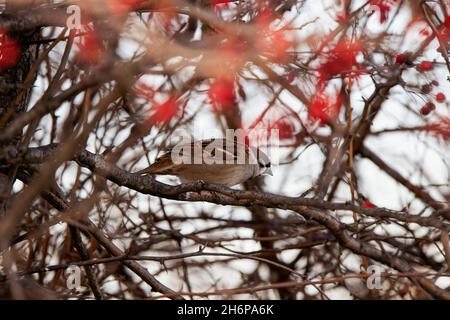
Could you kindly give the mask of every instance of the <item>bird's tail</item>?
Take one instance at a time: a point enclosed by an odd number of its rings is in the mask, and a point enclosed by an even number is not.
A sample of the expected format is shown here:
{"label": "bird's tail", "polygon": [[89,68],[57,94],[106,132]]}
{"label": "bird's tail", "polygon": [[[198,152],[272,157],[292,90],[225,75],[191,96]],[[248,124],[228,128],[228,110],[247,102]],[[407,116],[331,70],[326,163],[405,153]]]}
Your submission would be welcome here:
{"label": "bird's tail", "polygon": [[144,169],[134,173],[135,174],[141,175],[148,174],[149,168],[146,168]]}
{"label": "bird's tail", "polygon": [[148,174],[146,175],[165,174],[168,168],[167,164],[155,162],[148,167],[135,173],[136,174],[143,175]]}

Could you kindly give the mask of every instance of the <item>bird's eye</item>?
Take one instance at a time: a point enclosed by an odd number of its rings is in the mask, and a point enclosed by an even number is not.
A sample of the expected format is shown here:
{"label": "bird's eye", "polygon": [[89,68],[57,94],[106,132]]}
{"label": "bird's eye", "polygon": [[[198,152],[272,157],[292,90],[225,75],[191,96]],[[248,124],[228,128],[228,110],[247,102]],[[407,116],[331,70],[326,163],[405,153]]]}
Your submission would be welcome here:
{"label": "bird's eye", "polygon": [[270,162],[264,167],[269,168],[271,167],[271,163]]}

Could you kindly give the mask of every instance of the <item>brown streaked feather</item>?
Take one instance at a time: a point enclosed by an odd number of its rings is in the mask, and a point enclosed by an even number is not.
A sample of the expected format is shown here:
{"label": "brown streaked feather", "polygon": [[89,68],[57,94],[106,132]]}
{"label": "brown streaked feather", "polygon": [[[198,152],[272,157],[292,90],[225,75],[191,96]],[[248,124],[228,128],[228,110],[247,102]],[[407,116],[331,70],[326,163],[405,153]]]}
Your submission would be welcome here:
{"label": "brown streaked feather", "polygon": [[[200,141],[194,141],[196,142],[191,143],[191,164],[183,164],[179,165],[172,162],[171,151],[172,153],[173,148],[169,148],[165,149],[166,152],[161,156],[156,159],[155,162],[148,167],[142,170],[137,172],[137,174],[150,174],[173,175],[177,175],[181,167],[186,168],[186,166],[196,166],[199,164],[194,164],[194,157],[195,147]],[[201,148],[203,152],[213,141],[220,140],[224,143],[222,145],[223,149],[222,151],[223,156],[222,160],[226,161],[227,154],[231,154],[234,162],[237,158],[238,154],[238,147],[243,145],[245,154],[246,162],[249,158],[249,150],[247,146],[240,144],[235,144],[233,149],[231,152],[226,149],[226,143],[224,139],[207,139],[200,142],[202,143]],[[211,150],[210,156],[214,158],[216,154],[216,148]]]}
{"label": "brown streaked feather", "polygon": [[170,174],[170,170],[175,166],[172,161],[171,158],[171,153],[170,152],[163,154],[161,157],[157,158],[155,162],[148,167],[140,171],[136,172],[138,174]]}

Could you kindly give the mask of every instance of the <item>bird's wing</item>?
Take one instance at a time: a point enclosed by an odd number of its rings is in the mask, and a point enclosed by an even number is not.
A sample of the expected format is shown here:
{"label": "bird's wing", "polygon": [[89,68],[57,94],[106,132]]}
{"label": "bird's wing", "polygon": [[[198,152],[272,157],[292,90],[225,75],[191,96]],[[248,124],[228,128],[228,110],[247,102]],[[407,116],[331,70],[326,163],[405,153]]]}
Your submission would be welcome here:
{"label": "bird's wing", "polygon": [[214,139],[202,143],[202,147],[204,151],[203,156],[206,161],[212,161],[216,160],[222,163],[229,163],[226,161],[231,161],[231,163],[236,164],[249,164],[249,148],[245,144],[239,143],[236,141],[232,142],[231,147],[227,145],[227,141],[224,139]]}
{"label": "bird's wing", "polygon": [[[248,163],[250,155],[249,147],[243,144],[234,141],[232,150],[227,147],[226,140],[221,138],[217,139],[212,139],[207,139],[193,142],[189,144],[179,145],[179,149],[190,148],[190,162],[185,164],[195,164],[194,157],[199,155],[195,153],[201,149],[201,159],[207,163],[211,163],[215,160],[222,160],[224,164],[228,160],[232,159],[234,164],[240,155],[241,157],[243,152],[238,149],[241,147],[245,155],[245,159],[240,159]],[[165,149],[166,152],[161,156],[157,158],[153,164],[137,173],[140,174],[173,174],[172,170],[178,166],[172,160],[172,151],[174,150],[175,146]]]}
{"label": "bird's wing", "polygon": [[170,152],[164,154],[160,157],[155,160],[155,162],[148,167],[142,170],[137,172],[137,174],[170,174],[171,169],[172,169],[175,165],[172,161]]}

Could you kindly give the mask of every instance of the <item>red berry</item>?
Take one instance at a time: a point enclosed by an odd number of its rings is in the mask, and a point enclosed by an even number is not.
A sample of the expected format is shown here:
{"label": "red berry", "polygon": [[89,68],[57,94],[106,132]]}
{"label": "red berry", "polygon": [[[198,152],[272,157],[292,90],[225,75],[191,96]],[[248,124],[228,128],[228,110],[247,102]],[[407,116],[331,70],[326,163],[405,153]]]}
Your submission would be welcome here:
{"label": "red berry", "polygon": [[329,123],[338,116],[340,109],[342,105],[342,98],[338,95],[333,103],[332,99],[327,94],[320,93],[313,97],[308,107],[308,114],[309,118],[313,120],[317,120],[323,124]]}
{"label": "red berry", "polygon": [[168,124],[171,120],[173,118],[178,114],[179,110],[179,105],[176,96],[170,98],[162,104],[155,104],[150,111],[152,114],[148,117],[148,121],[153,125],[158,125],[156,124],[164,125]]}
{"label": "red berry", "polygon": [[429,35],[429,31],[425,28],[424,27],[421,31],[420,29],[420,34],[424,36],[428,36]]}
{"label": "red berry", "polygon": [[435,97],[436,101],[441,103],[445,101],[446,97],[445,96],[442,92],[438,92],[440,93],[437,93]]}
{"label": "red berry", "polygon": [[369,201],[366,201],[362,202],[361,206],[365,208],[376,208],[376,206],[372,203]]}
{"label": "red berry", "polygon": [[421,88],[421,92],[424,94],[429,94],[432,90],[432,89],[431,85],[427,84],[423,85]]}
{"label": "red berry", "polygon": [[348,39],[344,38],[336,44],[336,46],[327,53],[327,61],[321,64],[318,70],[320,77],[319,81],[323,83],[338,75],[346,75],[351,74],[352,70],[356,67],[358,68],[357,55],[363,51],[362,45],[357,41],[349,41]]}
{"label": "red berry", "polygon": [[404,64],[410,66],[414,65],[411,59],[412,57],[412,53],[409,51],[405,51],[405,52],[398,54],[397,55],[395,58],[395,62],[398,64]]}
{"label": "red berry", "polygon": [[425,116],[432,112],[434,109],[435,111],[435,107],[434,103],[428,102],[427,104],[420,109],[420,113]]}
{"label": "red berry", "polygon": [[84,34],[79,38],[79,43],[77,43],[78,51],[76,55],[77,59],[82,63],[88,65],[94,65],[100,62],[103,56],[103,51],[101,39],[99,37],[97,32],[93,28],[89,27],[83,27]]}
{"label": "red berry", "polygon": [[446,28],[449,29],[450,29],[450,15],[446,15],[445,21],[444,23]]}
{"label": "red berry", "polygon": [[279,139],[282,140],[287,140],[292,139],[295,135],[295,126],[291,119],[279,119],[275,121],[271,127],[271,129],[274,129],[279,130]]}
{"label": "red berry", "polygon": [[397,64],[401,64],[405,63],[406,59],[405,54],[401,53],[402,54],[398,54],[395,59],[395,61]]}
{"label": "red berry", "polygon": [[420,65],[420,68],[424,71],[428,71],[432,69],[432,62],[428,61],[422,61]]}
{"label": "red berry", "polygon": [[14,39],[10,38],[6,30],[0,26],[0,70],[7,69],[15,65],[19,61],[20,55],[20,48],[18,43]]}
{"label": "red berry", "polygon": [[213,0],[211,4],[211,6],[215,6],[219,4],[223,4],[234,1],[232,0]]}
{"label": "red berry", "polygon": [[347,18],[348,18],[346,12],[341,12],[343,13],[338,13],[336,16],[337,21],[342,23],[346,22]]}
{"label": "red berry", "polygon": [[233,107],[235,99],[236,99],[234,86],[234,80],[225,78],[219,78],[221,79],[216,79],[214,83],[210,87],[208,94],[210,98],[213,105],[218,107],[223,110],[229,107]]}

